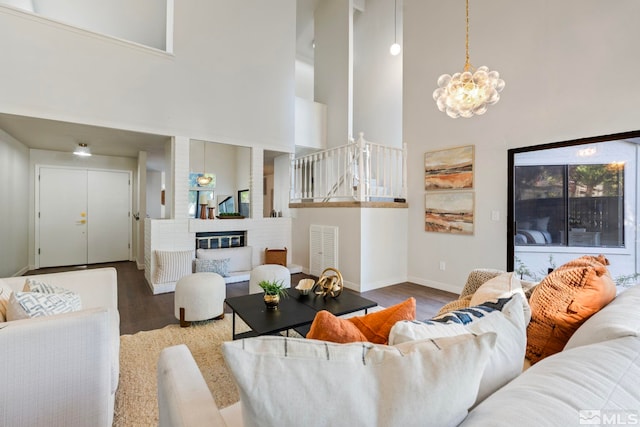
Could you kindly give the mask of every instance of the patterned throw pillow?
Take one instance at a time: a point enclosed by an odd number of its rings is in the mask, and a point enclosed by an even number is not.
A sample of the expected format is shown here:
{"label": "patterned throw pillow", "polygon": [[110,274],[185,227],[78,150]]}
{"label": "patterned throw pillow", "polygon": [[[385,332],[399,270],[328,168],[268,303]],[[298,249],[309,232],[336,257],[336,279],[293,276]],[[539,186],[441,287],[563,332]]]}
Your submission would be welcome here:
{"label": "patterned throw pillow", "polygon": [[10,298],[7,313],[7,320],[16,320],[66,313],[77,311],[73,308],[79,305],[79,296],[75,294],[53,293],[27,292],[13,292]]}
{"label": "patterned throw pillow", "polygon": [[218,259],[201,259],[195,258],[195,272],[213,272],[219,274],[224,277],[229,277],[229,272],[230,258]]}
{"label": "patterned throw pillow", "polygon": [[36,292],[50,294],[64,294],[69,296],[69,299],[73,305],[73,311],[81,310],[81,301],[80,296],[69,290],[62,287],[57,286],[45,283],[31,278],[27,278],[23,290],[25,292]]}

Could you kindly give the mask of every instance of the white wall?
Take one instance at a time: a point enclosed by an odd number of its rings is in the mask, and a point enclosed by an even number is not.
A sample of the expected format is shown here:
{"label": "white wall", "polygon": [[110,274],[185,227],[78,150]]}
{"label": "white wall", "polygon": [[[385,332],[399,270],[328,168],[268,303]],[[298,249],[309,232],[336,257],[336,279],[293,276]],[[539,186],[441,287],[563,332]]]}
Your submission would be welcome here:
{"label": "white wall", "polygon": [[189,138],[250,146],[258,143],[282,151],[293,151],[295,68],[295,0],[201,1],[175,3],[174,55],[166,54],[78,31],[0,5],[0,49],[3,53],[3,61],[14,66],[5,68],[0,85],[0,112],[39,117],[168,135],[185,135]]}
{"label": "white wall", "polygon": [[360,260],[361,266],[360,291],[362,292],[406,281],[407,273],[408,230],[407,223],[408,209],[400,208],[370,208],[366,209],[353,209],[361,211],[361,256]]}
{"label": "white wall", "polygon": [[236,211],[238,211],[238,206],[239,200],[237,200],[238,196],[238,191],[243,190],[250,189],[251,184],[250,179],[252,175],[252,164],[251,149],[247,147],[236,147],[235,156],[236,188],[235,192],[233,194],[236,199]]}
{"label": "white wall", "polygon": [[[464,61],[464,2],[442,2],[419,0],[404,0],[403,139],[408,143],[409,217],[408,277],[410,281],[456,291],[461,289],[470,270],[477,267],[506,268],[507,149],[639,129],[637,101],[640,87],[634,84],[640,59],[629,52],[636,51],[640,28],[635,22],[640,13],[640,2],[629,0],[610,2],[583,0],[520,2],[504,0],[490,0],[471,6],[471,61],[475,67],[485,65],[500,72],[506,83],[500,102],[490,107],[484,116],[454,120],[439,111],[431,97],[439,74],[461,71]],[[475,193],[476,197],[475,230],[473,237],[424,232],[424,152],[431,150],[474,143],[476,148]],[[500,221],[491,221],[491,210],[500,211]],[[446,271],[440,271],[437,264],[446,261]]]}
{"label": "white wall", "polygon": [[33,11],[34,9],[33,1],[31,0],[2,0],[2,3],[6,4],[10,6],[22,9],[29,11]]}
{"label": "white wall", "polygon": [[167,7],[166,0],[137,0],[133,2],[126,0],[92,1],[79,0],[33,0],[33,10],[38,14],[83,28],[131,41],[162,50],[166,49],[166,27],[167,19],[166,15]]}
{"label": "white wall", "polygon": [[146,197],[147,209],[146,213],[148,218],[157,219],[162,218],[161,205],[162,178],[162,172],[147,170],[147,182],[146,191],[147,195]]}
{"label": "white wall", "polygon": [[[354,138],[363,131],[367,140],[397,148],[402,148],[402,52],[396,56],[390,55],[389,48],[394,40],[394,1],[386,0],[367,0],[365,11],[354,13],[353,125]],[[402,47],[402,0],[397,2],[398,12],[398,42]]]}
{"label": "white wall", "polygon": [[407,271],[407,220],[408,210],[403,208],[322,208],[302,208],[291,209],[293,229],[292,234],[293,245],[296,250],[292,255],[292,263],[303,266],[303,272],[309,273],[309,230],[311,225],[338,226],[338,263],[337,267],[343,276],[347,288],[362,292],[406,281]]}
{"label": "white wall", "polygon": [[353,12],[352,0],[322,0],[318,5],[315,12],[314,28],[315,32],[314,69],[314,91],[315,101],[327,105],[327,147],[334,147],[346,144],[352,132],[352,19]]}
{"label": "white wall", "polygon": [[337,268],[341,273],[345,282],[345,286],[351,289],[360,290],[361,268],[360,262],[361,258],[360,240],[361,236],[360,221],[360,209],[348,208],[304,208],[300,209],[291,209],[292,221],[292,238],[295,251],[292,255],[292,263],[303,266],[304,273],[309,273],[309,231],[311,225],[338,226],[338,262]]}
{"label": "white wall", "polygon": [[0,277],[7,277],[22,273],[28,269],[28,241],[26,237],[29,232],[29,201],[31,174],[29,167],[29,153],[28,148],[0,129],[0,243]]}
{"label": "white wall", "polygon": [[295,96],[301,98],[311,101],[314,101],[314,66],[305,61],[297,60],[295,62]]}

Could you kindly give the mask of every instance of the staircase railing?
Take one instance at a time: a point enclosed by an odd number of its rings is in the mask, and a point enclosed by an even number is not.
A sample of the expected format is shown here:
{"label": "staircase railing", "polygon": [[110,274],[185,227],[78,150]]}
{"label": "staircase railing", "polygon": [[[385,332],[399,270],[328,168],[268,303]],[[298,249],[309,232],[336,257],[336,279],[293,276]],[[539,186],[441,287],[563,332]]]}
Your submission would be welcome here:
{"label": "staircase railing", "polygon": [[357,141],[350,139],[346,145],[324,150],[291,160],[291,185],[290,202],[297,202],[364,201],[392,201],[398,198],[406,198],[406,144],[400,149],[366,141],[361,133]]}

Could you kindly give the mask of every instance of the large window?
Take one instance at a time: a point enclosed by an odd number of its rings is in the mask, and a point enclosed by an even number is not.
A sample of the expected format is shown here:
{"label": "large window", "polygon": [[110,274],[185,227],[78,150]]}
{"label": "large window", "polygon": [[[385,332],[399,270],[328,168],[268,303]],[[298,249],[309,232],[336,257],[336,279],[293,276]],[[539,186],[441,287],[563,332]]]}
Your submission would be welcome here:
{"label": "large window", "polygon": [[515,219],[516,223],[514,241],[515,245],[544,245],[600,247],[624,247],[624,194],[623,190],[624,172],[624,162],[612,162],[605,164],[527,165],[515,166],[514,179]]}
{"label": "large window", "polygon": [[548,271],[582,255],[605,255],[609,262],[608,268],[616,284],[626,286],[637,281],[639,276],[640,254],[638,241],[639,219],[638,210],[640,206],[638,172],[638,161],[640,157],[640,131],[635,131],[511,149],[508,153],[507,270],[518,272],[525,280],[538,281],[547,275]]}

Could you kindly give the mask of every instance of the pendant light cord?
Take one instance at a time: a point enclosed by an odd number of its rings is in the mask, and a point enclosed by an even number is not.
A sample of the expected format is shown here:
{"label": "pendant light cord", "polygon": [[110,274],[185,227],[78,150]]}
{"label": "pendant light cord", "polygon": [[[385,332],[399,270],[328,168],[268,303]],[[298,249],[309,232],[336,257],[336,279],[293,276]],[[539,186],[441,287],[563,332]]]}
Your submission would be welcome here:
{"label": "pendant light cord", "polygon": [[394,43],[397,43],[397,0],[394,0]]}
{"label": "pendant light cord", "polygon": [[466,34],[465,43],[466,55],[465,62],[464,71],[469,71],[472,67],[470,63],[469,44],[469,0],[466,0]]}

